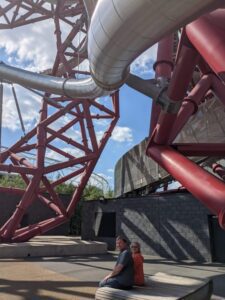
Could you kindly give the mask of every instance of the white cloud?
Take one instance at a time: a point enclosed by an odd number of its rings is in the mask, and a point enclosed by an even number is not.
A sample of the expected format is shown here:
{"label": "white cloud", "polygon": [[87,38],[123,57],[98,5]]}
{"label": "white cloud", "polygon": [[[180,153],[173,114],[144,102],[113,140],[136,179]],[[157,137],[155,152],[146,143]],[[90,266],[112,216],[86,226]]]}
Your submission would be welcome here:
{"label": "white cloud", "polygon": [[93,124],[94,122],[94,126],[105,127],[109,125],[109,120],[105,119],[101,119],[97,120],[94,120]]}
{"label": "white cloud", "polygon": [[107,172],[112,173],[114,173],[114,169],[110,169],[112,168],[108,169],[107,168]]}
{"label": "white cloud", "polygon": [[134,73],[140,73],[138,74],[152,73],[152,65],[155,61],[157,56],[157,53],[158,45],[156,44],[150,48],[140,55],[131,65],[131,72]]}
{"label": "white cloud", "polygon": [[9,63],[15,60],[14,65],[19,66],[25,65],[27,69],[34,71],[39,71],[44,70],[52,66],[55,57],[56,51],[56,45],[54,31],[54,25],[53,20],[49,20],[36,23],[16,28],[12,30],[0,30],[0,48],[4,48],[7,55],[9,56],[8,61]]}
{"label": "white cloud", "polygon": [[[51,150],[47,150],[46,157],[52,159],[56,160],[60,162],[63,162],[68,161],[68,158],[65,157],[56,152]],[[70,154],[75,157],[80,157],[84,155],[83,151],[80,150],[76,148],[68,147],[64,147],[59,149],[63,151],[66,153]]]}
{"label": "white cloud", "polygon": [[[52,129],[56,131],[57,131],[63,127],[70,122],[73,118],[67,115],[66,116],[62,116],[62,117],[58,119],[49,126]],[[77,141],[77,142],[81,142],[82,140],[82,136],[80,131],[79,128],[75,128],[74,126],[72,127],[71,127],[66,131],[62,134],[65,135],[67,137]]]}
{"label": "white cloud", "polygon": [[[35,95],[20,87],[15,84],[15,89],[23,121],[26,130],[29,130],[31,123],[36,123],[39,116],[40,104],[40,97]],[[21,128],[17,110],[14,98],[9,85],[4,84],[4,88],[3,109],[3,119],[2,124],[3,128],[7,128],[13,131],[15,131],[20,128]]]}
{"label": "white cloud", "polygon": [[133,140],[132,129],[128,127],[124,127],[116,126],[112,134],[111,139],[118,142],[132,142]]}
{"label": "white cloud", "polygon": [[110,179],[113,177],[109,176],[105,175],[107,174],[101,173],[94,173],[101,177],[106,179]]}

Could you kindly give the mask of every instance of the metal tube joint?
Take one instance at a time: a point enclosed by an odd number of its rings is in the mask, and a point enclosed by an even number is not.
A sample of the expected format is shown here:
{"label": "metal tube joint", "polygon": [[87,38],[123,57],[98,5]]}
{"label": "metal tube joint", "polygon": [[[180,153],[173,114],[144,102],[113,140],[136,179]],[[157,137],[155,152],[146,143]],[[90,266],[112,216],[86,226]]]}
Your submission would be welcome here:
{"label": "metal tube joint", "polygon": [[169,83],[167,78],[162,77],[158,77],[160,78],[157,78],[157,83],[156,85],[159,89],[159,93],[155,99],[155,103],[161,106],[162,111],[172,114],[177,114],[181,106],[182,102],[180,101],[175,101],[169,98],[166,92],[167,92],[168,86]]}

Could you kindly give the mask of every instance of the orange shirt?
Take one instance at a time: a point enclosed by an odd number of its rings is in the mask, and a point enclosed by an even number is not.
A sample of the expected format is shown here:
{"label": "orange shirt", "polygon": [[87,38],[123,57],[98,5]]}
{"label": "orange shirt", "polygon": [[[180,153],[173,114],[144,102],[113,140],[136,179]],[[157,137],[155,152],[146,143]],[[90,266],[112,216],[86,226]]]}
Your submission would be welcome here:
{"label": "orange shirt", "polygon": [[142,255],[139,253],[133,253],[132,255],[134,263],[134,284],[137,285],[144,285],[144,278],[143,263],[144,259]]}

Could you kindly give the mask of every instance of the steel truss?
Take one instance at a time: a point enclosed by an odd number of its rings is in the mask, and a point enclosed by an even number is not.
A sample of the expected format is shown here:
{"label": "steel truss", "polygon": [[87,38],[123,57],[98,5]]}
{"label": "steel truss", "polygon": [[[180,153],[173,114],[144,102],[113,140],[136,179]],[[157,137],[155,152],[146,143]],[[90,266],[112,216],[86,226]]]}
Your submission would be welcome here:
{"label": "steel truss", "polygon": [[[65,96],[52,95],[45,93],[43,97],[38,125],[7,150],[1,153],[0,162],[0,171],[17,173],[22,177],[27,186],[25,190],[0,188],[0,190],[21,194],[21,200],[11,217],[0,229],[0,242],[22,242],[28,240],[37,234],[41,234],[67,221],[74,212],[75,207],[103,149],[114,128],[119,116],[118,91],[111,96],[107,104],[101,104],[98,99],[75,99]],[[210,174],[185,156],[219,156],[224,157],[225,143],[221,143],[183,144],[174,142],[177,136],[192,115],[196,113],[200,104],[215,94],[224,105],[225,89],[225,67],[224,63],[225,51],[224,35],[225,31],[225,10],[221,9],[199,18],[185,27],[182,31],[174,63],[173,58],[174,36],[168,36],[159,42],[157,61],[155,65],[156,80],[146,83],[155,94],[152,111],[149,143],[147,149],[147,153],[214,213],[218,215],[221,227],[225,229],[225,185],[223,181],[225,172],[222,166],[217,165],[213,168],[215,172],[221,179]],[[57,1],[55,5],[44,1],[19,1],[7,0],[4,7],[0,7],[0,16],[4,18],[4,22],[0,25],[0,29],[8,29],[51,18],[54,19],[57,50],[55,61],[51,70],[45,70],[44,73],[67,78],[77,78],[79,74],[83,76],[89,74],[78,67],[87,57],[85,44],[88,25],[88,19],[82,1]],[[54,212],[55,216],[20,229],[20,225],[23,215],[36,199],[40,201]],[[76,176],[79,178],[79,182],[67,207],[66,208],[55,191],[56,186]],[[48,149],[64,157],[63,162],[47,166],[45,162],[45,156]],[[76,170],[53,182],[49,176],[53,172],[76,165]],[[96,120],[107,120],[107,127],[100,140],[95,125]],[[32,151],[36,153],[37,161],[35,165],[21,155],[25,151]],[[67,36],[63,41],[61,33],[61,21],[71,26]],[[59,141],[70,145],[75,151],[69,152],[59,146]],[[72,136],[66,133],[73,127],[79,132],[79,137]],[[57,130],[54,125],[60,120],[63,125]],[[0,93],[2,99],[3,87],[1,84]],[[49,197],[45,195],[48,191]],[[82,38],[77,37],[81,34]]]}
{"label": "steel truss", "polygon": [[[7,222],[0,228],[0,242],[21,242],[26,241],[36,235],[44,233],[57,226],[68,221],[74,213],[75,208],[90,177],[101,153],[114,128],[119,116],[118,92],[116,92],[103,104],[97,99],[74,99],[67,97],[47,94],[43,95],[39,121],[36,127],[24,135],[21,139],[8,149],[2,152],[0,156],[0,171],[16,173],[21,176],[27,186],[25,190],[14,188],[7,188],[1,187],[0,191],[19,194],[21,199],[14,212]],[[7,1],[10,3],[0,10],[6,22],[0,25],[0,29],[12,28],[54,17],[57,52],[52,70],[45,70],[44,73],[69,78],[89,74],[79,69],[79,65],[87,58],[85,44],[87,29],[87,18],[82,1],[58,1],[58,5],[50,5],[43,1]],[[52,210],[54,217],[39,222],[20,229],[20,222],[28,209],[36,199]],[[62,202],[55,190],[58,185],[75,178],[78,183],[67,207]],[[50,165],[46,165],[46,154],[49,150],[61,156],[62,162],[56,162]],[[51,181],[51,173],[68,168],[73,166],[73,171],[68,172],[55,181]],[[70,25],[71,29],[66,38],[62,41],[61,28],[62,21]],[[100,138],[95,127],[96,121],[103,121],[107,124]],[[27,158],[23,157],[24,151],[36,154],[36,164],[32,164]],[[70,146],[71,150],[67,151],[60,147],[63,143]],[[56,131],[57,123],[64,124]],[[8,14],[13,10],[14,12],[10,20]],[[68,132],[73,129],[74,137]],[[75,17],[75,23],[71,20],[71,16]],[[79,43],[74,44],[74,40],[79,41]],[[16,93],[14,88],[14,96],[16,99]],[[21,9],[24,15],[19,14]],[[78,37],[82,32],[82,38]],[[3,90],[3,84],[0,89]]]}
{"label": "steel truss", "polygon": [[[224,40],[225,30],[225,9],[219,9],[194,21],[184,28],[181,36],[174,67],[172,63],[172,55],[173,37],[171,36],[166,38],[159,43],[158,55],[156,65],[156,78],[165,83],[162,89],[171,105],[170,110],[166,109],[160,109],[154,102],[151,119],[151,134],[147,150],[147,154],[157,162],[196,197],[202,202],[214,213],[218,215],[220,226],[225,230],[225,198],[224,169],[220,164],[213,165],[213,169],[217,177],[211,174],[187,158],[186,156],[196,156],[219,157],[224,158],[225,154],[225,147],[224,138],[220,141],[194,144],[192,143],[174,143],[174,141],[184,126],[192,115],[197,113],[199,105],[216,95],[218,101],[225,104],[224,96],[225,94],[225,71],[223,58],[225,54],[225,44]],[[194,76],[196,78],[196,71],[198,79],[196,83],[192,85]]]}

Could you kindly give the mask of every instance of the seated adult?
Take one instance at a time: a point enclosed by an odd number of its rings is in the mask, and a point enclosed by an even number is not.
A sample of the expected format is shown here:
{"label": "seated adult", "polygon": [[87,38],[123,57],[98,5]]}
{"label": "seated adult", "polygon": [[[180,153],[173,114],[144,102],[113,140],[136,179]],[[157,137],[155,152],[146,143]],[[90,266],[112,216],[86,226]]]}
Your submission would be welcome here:
{"label": "seated adult", "polygon": [[116,240],[116,248],[120,251],[116,264],[113,269],[99,284],[100,287],[109,287],[119,289],[125,289],[123,290],[131,289],[133,284],[134,278],[134,274],[133,261],[131,253],[129,249],[128,244],[125,238],[119,236]]}
{"label": "seated adult", "polygon": [[143,265],[144,259],[141,253],[140,244],[137,242],[133,242],[131,245],[132,256],[134,263],[134,284],[137,285],[141,286],[144,285],[144,274]]}

